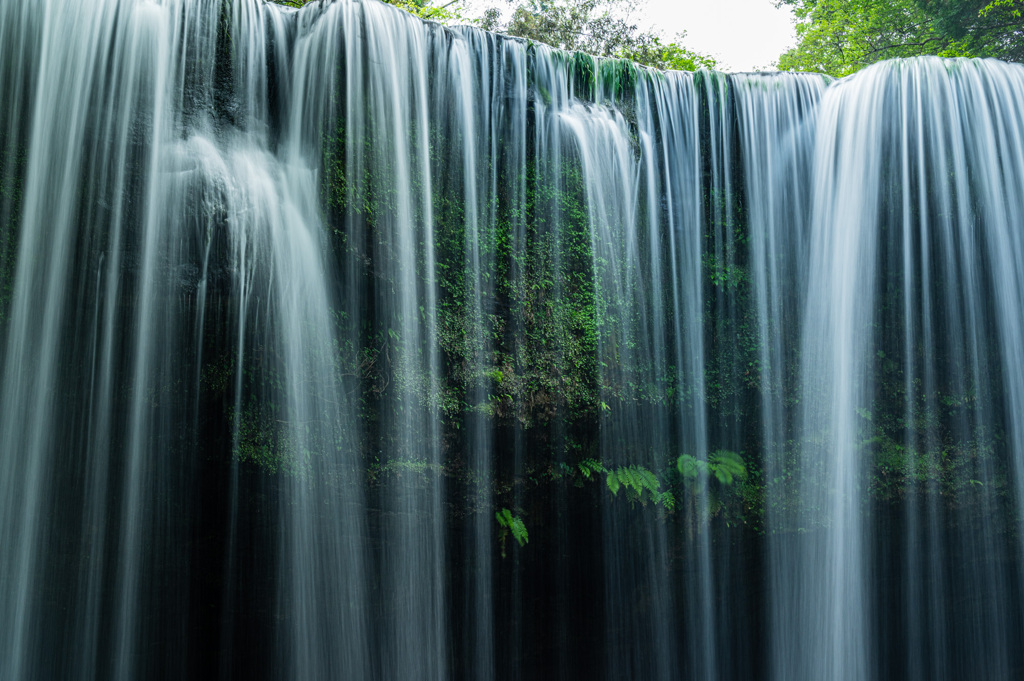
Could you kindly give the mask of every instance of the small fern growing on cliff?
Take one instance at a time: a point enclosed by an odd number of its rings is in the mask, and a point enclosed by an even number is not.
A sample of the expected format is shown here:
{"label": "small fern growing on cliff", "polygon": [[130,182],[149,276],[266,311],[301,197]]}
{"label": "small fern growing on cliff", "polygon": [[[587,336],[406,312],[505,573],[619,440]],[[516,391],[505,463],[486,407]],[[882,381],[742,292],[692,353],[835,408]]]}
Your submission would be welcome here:
{"label": "small fern growing on cliff", "polygon": [[655,474],[643,466],[631,465],[607,471],[606,483],[612,494],[617,496],[620,489],[624,489],[628,498],[633,502],[639,501],[643,506],[649,501],[665,506],[669,510],[674,509],[675,499],[671,492],[661,492],[661,482]]}
{"label": "small fern growing on cliff", "polygon": [[677,461],[677,468],[684,480],[692,483],[702,476],[713,475],[722,485],[730,485],[737,479],[742,480],[747,478],[746,466],[741,456],[737,453],[725,450],[719,450],[709,455],[706,461],[684,454]]}
{"label": "small fern growing on cliff", "polygon": [[513,515],[511,511],[505,507],[495,513],[496,519],[499,525],[499,540],[502,558],[506,557],[506,540],[510,533],[520,547],[528,543],[529,537],[525,524],[519,516]]}

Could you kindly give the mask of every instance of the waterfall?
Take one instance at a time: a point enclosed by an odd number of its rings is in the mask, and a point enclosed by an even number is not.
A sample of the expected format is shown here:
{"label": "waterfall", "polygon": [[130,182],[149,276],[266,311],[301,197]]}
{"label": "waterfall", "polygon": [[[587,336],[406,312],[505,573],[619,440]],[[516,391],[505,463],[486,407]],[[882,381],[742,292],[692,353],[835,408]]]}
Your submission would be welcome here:
{"label": "waterfall", "polygon": [[[1018,512],[1009,507],[1020,494],[1008,480],[1019,480],[1016,345],[1019,341],[1020,251],[1010,216],[1021,214],[1021,102],[1010,83],[1021,81],[1020,68],[992,62],[921,60],[880,64],[832,87],[821,97],[815,146],[809,284],[802,343],[801,522],[824,524],[824,536],[803,542],[794,570],[802,576],[797,639],[830,654],[790,666],[792,678],[867,679],[876,676],[871,664],[893,625],[869,594],[877,591],[869,541],[879,521],[863,501],[862,489],[882,483],[870,461],[896,456],[915,485],[906,489],[906,547],[902,547],[905,585],[898,589],[909,637],[899,673],[911,678],[961,676],[981,667],[994,678],[1009,678],[1019,666],[1008,646],[1020,627],[1008,594],[1019,576],[1010,559]],[[984,522],[968,525],[955,508],[974,502]],[[1006,429],[1001,456],[988,449],[986,433]],[[969,478],[943,482],[941,468],[962,465]],[[971,562],[964,567],[948,559],[953,554]],[[950,601],[952,590],[965,594],[964,602]]]}
{"label": "waterfall", "polygon": [[764,679],[779,681],[1011,678],[1024,672],[1024,236],[1024,67],[994,61],[921,58],[879,63],[838,82],[815,74],[662,72],[461,27],[442,28],[374,0],[319,1],[298,10],[254,0],[27,0],[0,4],[0,681],[120,679]]}

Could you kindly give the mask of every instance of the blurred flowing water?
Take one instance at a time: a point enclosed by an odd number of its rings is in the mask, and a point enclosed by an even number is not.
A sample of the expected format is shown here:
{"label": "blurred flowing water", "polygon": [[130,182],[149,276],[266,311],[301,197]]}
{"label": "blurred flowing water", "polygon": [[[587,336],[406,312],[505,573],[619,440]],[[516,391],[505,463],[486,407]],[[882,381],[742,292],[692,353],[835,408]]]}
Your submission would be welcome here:
{"label": "blurred flowing water", "polygon": [[[22,0],[0,8],[0,679],[770,679],[780,681],[1011,678],[1024,674],[1024,363],[1024,68],[992,61],[921,59],[881,63],[837,83],[813,74],[662,73],[481,32],[423,22],[375,0],[315,1],[300,11],[250,0]],[[739,455],[745,464],[734,480],[722,471]]]}

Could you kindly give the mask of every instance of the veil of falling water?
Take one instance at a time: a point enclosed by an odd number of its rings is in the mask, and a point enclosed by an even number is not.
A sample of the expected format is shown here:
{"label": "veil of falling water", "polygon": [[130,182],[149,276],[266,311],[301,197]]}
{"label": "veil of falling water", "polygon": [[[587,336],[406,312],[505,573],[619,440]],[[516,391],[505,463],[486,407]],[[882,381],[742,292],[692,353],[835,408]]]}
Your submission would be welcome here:
{"label": "veil of falling water", "polygon": [[[783,629],[792,639],[775,662],[789,678],[871,679],[883,662],[902,678],[958,677],[980,668],[994,678],[1010,678],[1021,669],[1010,642],[1020,635],[1019,609],[1009,597],[1017,580],[1018,512],[1007,507],[1020,499],[1019,374],[1021,255],[1022,100],[1014,90],[1023,75],[1019,67],[991,62],[920,60],[880,64],[828,89],[818,110],[808,292],[802,341],[800,525],[824,524],[781,559],[796,573],[781,607],[796,607]],[[898,453],[911,480],[904,506],[905,546],[887,541],[892,520],[865,506],[863,490],[882,483],[871,462]],[[958,490],[940,470],[963,465],[968,485]],[[886,591],[901,600],[895,619],[874,595]],[[985,521],[971,524],[956,511],[971,500]],[[889,640],[901,628],[907,635],[907,645],[892,649]],[[819,657],[796,651],[796,646],[824,651]],[[996,429],[1007,439],[996,446],[989,437]],[[889,438],[883,435],[886,419],[894,419]]]}
{"label": "veil of falling water", "polygon": [[1024,672],[1022,605],[1024,448],[1024,68],[997,62],[924,59],[878,64],[838,83],[813,74],[662,73],[481,32],[423,22],[375,0],[317,1],[298,11],[253,0],[29,0],[0,4],[0,679],[769,679],[777,681],[1012,678]]}

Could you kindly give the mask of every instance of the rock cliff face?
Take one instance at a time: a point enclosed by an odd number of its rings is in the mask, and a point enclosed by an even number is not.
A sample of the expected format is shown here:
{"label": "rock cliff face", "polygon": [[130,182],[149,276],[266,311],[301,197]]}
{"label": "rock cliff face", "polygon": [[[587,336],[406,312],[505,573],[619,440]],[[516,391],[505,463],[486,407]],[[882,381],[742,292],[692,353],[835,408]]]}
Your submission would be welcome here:
{"label": "rock cliff face", "polygon": [[0,681],[27,679],[769,679],[775,681],[1012,678],[1023,671],[1021,506],[1024,487],[1024,68],[991,61],[910,60],[878,64],[838,83],[810,74],[663,73],[465,29],[428,24],[373,0],[312,3],[299,12],[250,0],[24,0],[0,8]]}

